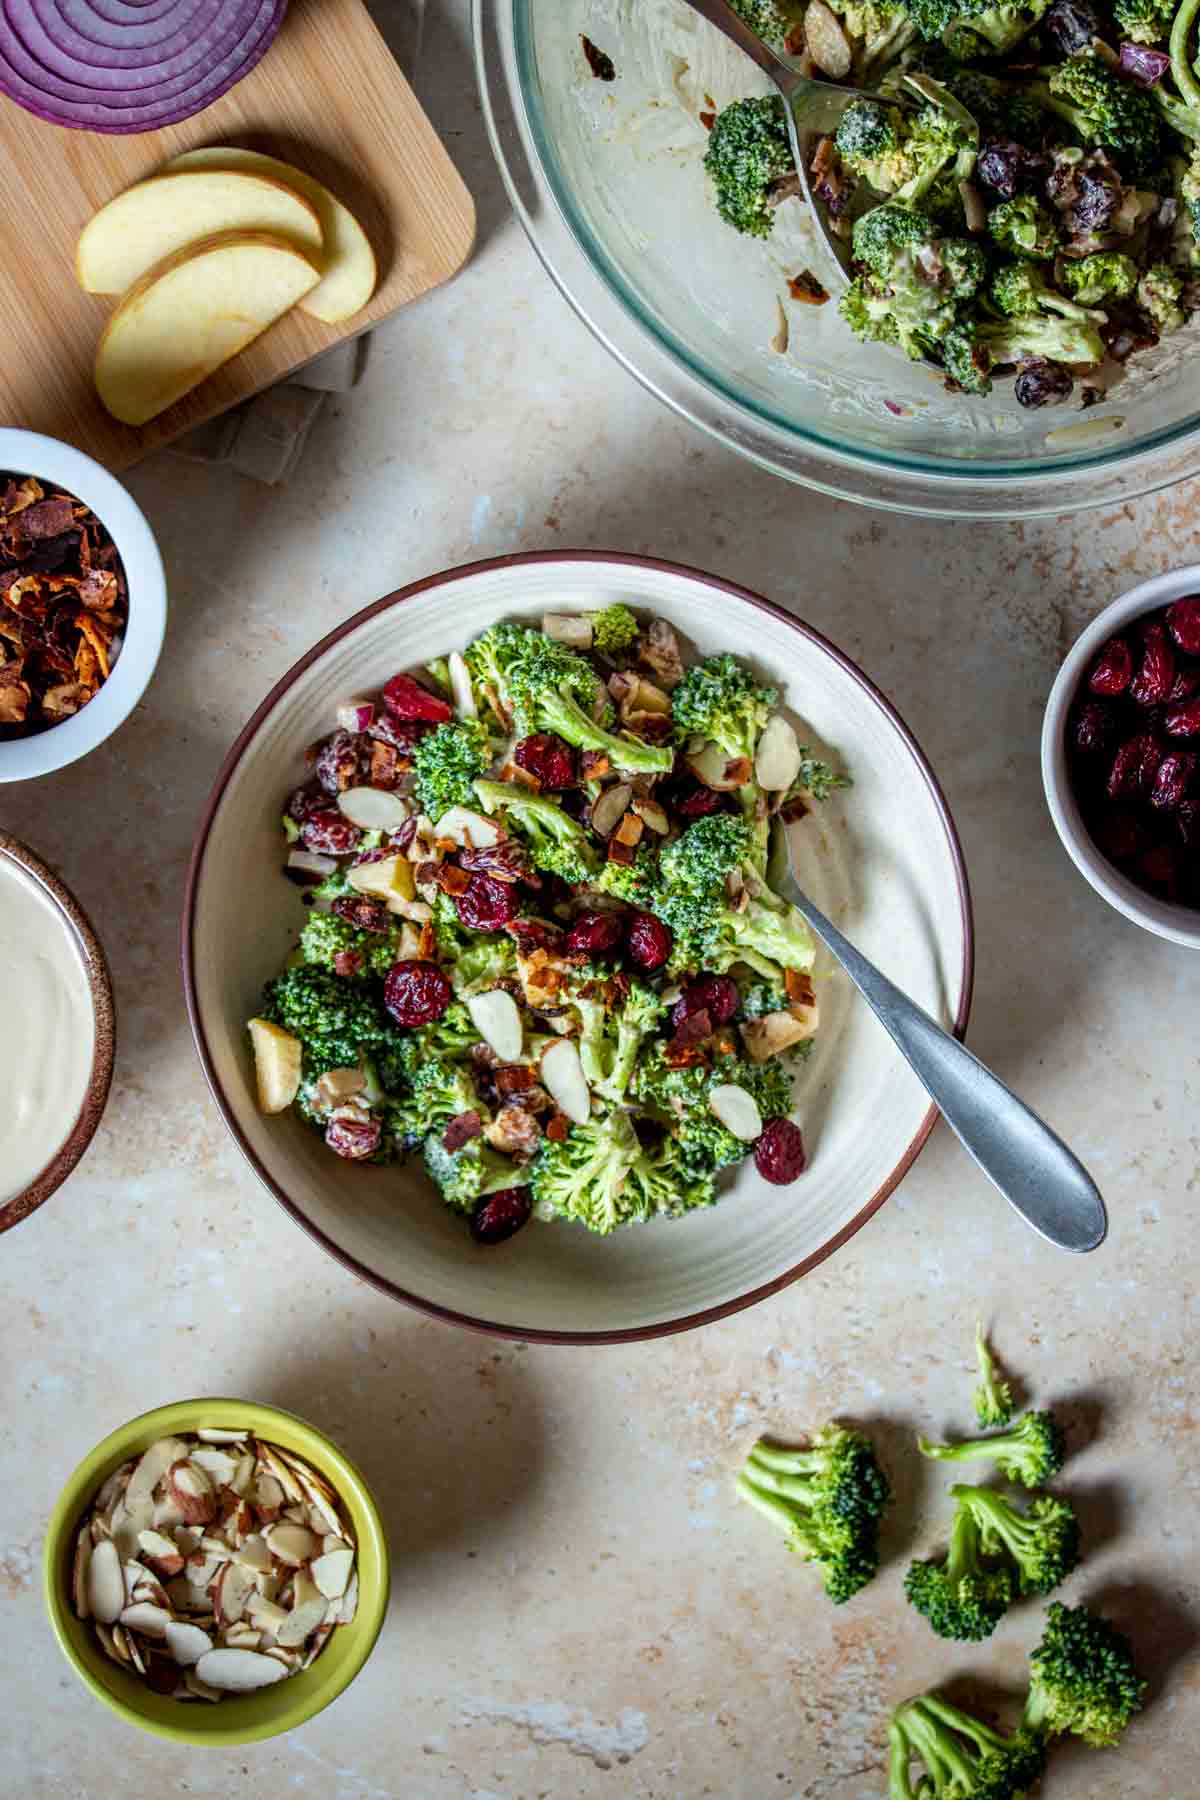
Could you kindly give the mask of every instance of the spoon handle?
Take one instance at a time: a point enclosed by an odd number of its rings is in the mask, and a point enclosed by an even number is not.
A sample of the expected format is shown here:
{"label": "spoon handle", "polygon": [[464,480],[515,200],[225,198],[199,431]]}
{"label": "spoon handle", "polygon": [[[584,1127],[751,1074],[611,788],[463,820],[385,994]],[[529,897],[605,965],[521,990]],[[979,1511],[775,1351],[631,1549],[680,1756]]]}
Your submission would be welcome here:
{"label": "spoon handle", "polygon": [[792,881],[779,886],[845,970],[929,1092],[963,1146],[1019,1214],[1046,1239],[1064,1249],[1082,1253],[1097,1248],[1106,1236],[1107,1222],[1103,1199],[1087,1171],[1060,1138],[988,1069],[859,953]]}

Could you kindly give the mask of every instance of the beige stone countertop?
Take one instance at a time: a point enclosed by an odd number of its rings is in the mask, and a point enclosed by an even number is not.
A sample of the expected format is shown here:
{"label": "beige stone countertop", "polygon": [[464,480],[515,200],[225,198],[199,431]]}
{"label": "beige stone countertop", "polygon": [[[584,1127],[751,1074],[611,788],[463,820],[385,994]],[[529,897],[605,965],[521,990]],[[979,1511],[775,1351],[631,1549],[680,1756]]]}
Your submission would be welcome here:
{"label": "beige stone countertop", "polygon": [[[1061,1596],[1097,1599],[1136,1635],[1153,1702],[1116,1753],[1061,1748],[1043,1788],[1048,1800],[1191,1800],[1200,1790],[1196,1668],[1200,1447],[1195,1408],[1198,959],[1123,922],[1078,878],[1048,823],[1037,770],[1040,711],[1060,654],[1086,619],[1133,581],[1199,557],[1197,483],[1108,513],[1027,525],[922,524],[839,505],[761,474],[678,422],[620,370],[564,305],[509,216],[474,104],[461,3],[426,38],[429,104],[480,203],[480,253],[461,279],[379,331],[368,383],[326,413],[292,482],[278,490],[158,455],[129,481],[163,546],[172,594],[167,648],[145,703],[113,740],[73,769],[0,793],[0,822],[57,866],[94,919],[111,959],[120,1008],[117,1080],[97,1141],[68,1185],[0,1244],[0,1794],[7,1800],[222,1800],[236,1794],[318,1800],[694,1800],[875,1800],[886,1792],[883,1728],[892,1704],[934,1682],[961,1677],[983,1697],[1019,1692],[1040,1609],[1016,1608],[986,1646],[943,1644],[904,1605],[899,1581],[912,1548],[930,1554],[944,1525],[943,1474],[911,1454],[912,1432],[969,1426],[971,1327],[981,1311],[1032,1395],[1061,1409],[1074,1451],[1061,1481],[1083,1519],[1087,1556]],[[193,829],[222,755],[257,701],[314,638],[387,590],[437,569],[496,552],[577,546],[645,552],[693,563],[761,591],[827,632],[892,695],[943,779],[971,868],[979,942],[971,1045],[1054,1122],[1090,1164],[1109,1200],[1112,1235],[1091,1258],[1057,1254],[1021,1225],[942,1128],[896,1195],[835,1258],[773,1300],[698,1333],[617,1349],[522,1347],[435,1324],[359,1284],[296,1228],[242,1164],[205,1089],[186,1025],[177,955],[179,902]],[[84,1691],[52,1642],[39,1591],[43,1526],[65,1475],[102,1435],[144,1408],[203,1392],[282,1403],[332,1432],[372,1480],[391,1533],[395,1587],[386,1629],[362,1676],[330,1710],[288,1738],[240,1750],[175,1750],[120,1723]],[[882,1579],[842,1609],[731,1490],[731,1476],[759,1428],[795,1435],[839,1412],[874,1422],[899,1490]]]}

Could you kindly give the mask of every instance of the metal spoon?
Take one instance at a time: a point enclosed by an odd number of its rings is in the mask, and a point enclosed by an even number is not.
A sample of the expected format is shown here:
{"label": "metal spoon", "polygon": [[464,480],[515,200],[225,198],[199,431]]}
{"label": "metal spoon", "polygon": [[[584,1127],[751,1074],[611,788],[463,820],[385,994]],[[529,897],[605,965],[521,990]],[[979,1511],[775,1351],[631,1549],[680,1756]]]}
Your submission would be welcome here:
{"label": "metal spoon", "polygon": [[1059,1247],[1076,1252],[1092,1251],[1103,1242],[1107,1228],[1106,1208],[1094,1181],[1062,1140],[977,1059],[860,954],[806,896],[796,882],[786,828],[776,819],[772,825],[768,880],[773,890],[797,908],[829,951],[839,961],[927,1089],[960,1142],[1015,1210],[1041,1235]]}

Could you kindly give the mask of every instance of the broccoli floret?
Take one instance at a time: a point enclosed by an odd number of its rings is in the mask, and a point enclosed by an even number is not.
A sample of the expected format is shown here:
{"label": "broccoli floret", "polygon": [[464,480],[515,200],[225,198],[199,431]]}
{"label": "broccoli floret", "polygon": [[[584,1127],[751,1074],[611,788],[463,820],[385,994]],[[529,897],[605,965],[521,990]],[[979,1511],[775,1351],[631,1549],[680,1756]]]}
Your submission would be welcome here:
{"label": "broccoli floret", "polygon": [[796,172],[782,101],[776,96],[737,100],[720,112],[709,135],[704,164],[711,179],[718,212],[726,222],[742,234],[766,238],[773,228],[772,187]]}
{"label": "broccoli floret", "polygon": [[609,859],[599,873],[591,878],[590,884],[596,891],[624,901],[631,906],[644,910],[649,907],[658,881],[658,858],[656,852],[643,842],[638,848],[633,864],[625,864]]}
{"label": "broccoli floret", "polygon": [[478,779],[474,784],[477,800],[487,814],[504,811],[528,841],[532,861],[538,869],[559,875],[570,882],[588,882],[600,869],[599,851],[582,826],[566,812],[555,799],[511,784]]}
{"label": "broccoli floret", "polygon": [[917,1438],[921,1454],[933,1460],[951,1462],[981,1460],[993,1460],[1007,1479],[1033,1489],[1053,1478],[1062,1468],[1066,1453],[1063,1433],[1053,1415],[1045,1411],[1029,1411],[1001,1435],[954,1444],[935,1444],[922,1435]]}
{"label": "broccoli floret", "polygon": [[1012,1563],[1019,1592],[1048,1594],[1075,1568],[1079,1559],[1080,1532],[1074,1513],[1065,1499],[1043,1494],[1033,1499],[1028,1513],[1023,1513],[1011,1502],[987,1486],[954,1485],[949,1491],[960,1507],[970,1512],[979,1530],[981,1548],[985,1556],[1002,1556]]}
{"label": "broccoli floret", "polygon": [[473,781],[488,768],[493,757],[486,729],[476,718],[456,723],[443,723],[418,741],[414,754],[416,795],[422,812],[435,823],[454,806],[470,806],[474,804]]}
{"label": "broccoli floret", "polygon": [[[1041,1776],[1046,1760],[1046,1746],[1033,1732],[1022,1729],[1009,1738],[932,1693],[898,1706],[889,1725],[889,1800],[1010,1800],[1022,1800]],[[916,1759],[924,1770],[914,1787],[910,1775],[910,1764]]]}
{"label": "broccoli floret", "polygon": [[1114,0],[1113,9],[1114,18],[1124,37],[1135,43],[1152,45],[1168,38],[1179,0]]}
{"label": "broccoli floret", "polygon": [[786,1010],[790,1003],[785,988],[761,979],[740,983],[741,1003],[739,1017],[748,1020],[759,1019],[768,1014]]}
{"label": "broccoli floret", "polygon": [[[740,960],[770,980],[780,981],[783,968],[807,972],[814,961],[813,940],[800,914],[763,886],[754,868],[755,835],[746,821],[729,814],[714,814],[694,822],[660,856],[661,883],[652,901],[653,910],[672,928],[676,942],[671,968],[702,966],[719,973]],[[751,877],[750,885],[756,894],[739,913],[729,905],[726,881],[736,868]]]}
{"label": "broccoli floret", "polygon": [[989,1568],[983,1558],[979,1525],[967,1508],[957,1508],[945,1559],[915,1560],[909,1567],[903,1588],[909,1601],[940,1637],[960,1641],[982,1641],[991,1635],[1013,1600],[1014,1582],[1010,1568]]}
{"label": "broccoli floret", "polygon": [[804,44],[802,35],[804,7],[803,0],[729,0],[733,8],[751,29],[780,53],[787,48],[789,39]]}
{"label": "broccoli floret", "polygon": [[789,806],[810,800],[821,803],[827,800],[832,792],[852,786],[854,782],[849,774],[837,772],[827,760],[813,755],[807,745],[800,747],[800,766],[797,776],[783,797],[780,809],[787,817]]}
{"label": "broccoli floret", "polygon": [[1069,122],[1084,143],[1102,145],[1125,175],[1135,179],[1154,175],[1161,165],[1163,153],[1159,111],[1154,100],[1091,55],[1074,56],[1051,70],[1044,88],[1035,83],[1033,90],[1050,110]]}
{"label": "broccoli floret", "polygon": [[910,17],[921,36],[928,40],[944,40],[952,54],[962,59],[1007,51],[1031,31],[1048,8],[1050,0],[1031,0],[1025,5],[988,5],[985,0],[904,0]]}
{"label": "broccoli floret", "polygon": [[622,655],[636,644],[640,630],[637,618],[629,607],[620,603],[615,603],[592,616],[592,642],[595,650],[610,657]]}
{"label": "broccoli floret", "polygon": [[1129,1639],[1106,1620],[1083,1607],[1069,1608],[1053,1602],[1048,1610],[1046,1627],[1041,1642],[1031,1656],[1031,1683],[1022,1723],[1026,1730],[1043,1738],[1065,1733],[1074,1734],[1093,1747],[1104,1748],[1116,1745],[1134,1713],[1142,1707],[1147,1684],[1138,1676]]}
{"label": "broccoli floret", "polygon": [[1058,226],[1051,214],[1030,195],[1019,195],[992,208],[988,215],[988,230],[997,245],[1011,255],[1049,260],[1055,255],[1059,240]]}
{"label": "broccoli floret", "polygon": [[354,1066],[362,1055],[385,1041],[393,1028],[382,1012],[369,984],[346,980],[315,964],[299,964],[288,969],[264,990],[262,1016],[280,1025],[304,1044],[305,1077],[314,1078],[329,1068]]}
{"label": "broccoli floret", "polygon": [[760,685],[743,662],[729,653],[710,657],[688,669],[671,695],[673,721],[682,734],[697,733],[713,741],[731,758],[754,758],[755,745],[777,702],[777,690]]}
{"label": "broccoli floret", "polygon": [[904,114],[896,107],[869,98],[853,101],[843,112],[835,137],[836,145],[844,163],[880,193],[891,194],[916,171],[906,152],[908,132]]}
{"label": "broccoli floret", "polygon": [[775,1060],[759,1065],[733,1055],[719,1056],[711,1069],[705,1062],[677,1067],[667,1060],[663,1042],[653,1043],[637,1062],[631,1087],[637,1102],[663,1115],[678,1149],[678,1165],[695,1176],[711,1176],[722,1168],[742,1161],[753,1147],[727,1130],[712,1111],[708,1099],[713,1086],[732,1083],[743,1087],[754,1096],[764,1121],[789,1115],[792,1107],[791,1082],[782,1064]]}
{"label": "broccoli floret", "polygon": [[937,345],[956,324],[959,303],[971,297],[986,275],[986,264],[980,248],[967,240],[941,237],[935,224],[925,212],[891,202],[867,212],[857,221],[853,233],[854,255],[866,269],[844,294],[840,309],[849,326],[860,336],[899,342],[911,358],[918,361],[935,353]]}
{"label": "broccoli floret", "polygon": [[582,1124],[573,1124],[564,1140],[556,1142],[544,1137],[532,1166],[533,1199],[540,1216],[574,1220],[599,1235],[607,1235],[620,1225],[647,1217],[644,1187],[629,1181],[630,1172],[643,1151],[627,1113],[617,1110]]}
{"label": "broccoli floret", "polygon": [[640,1155],[630,1168],[628,1185],[638,1193],[638,1216],[649,1218],[655,1216],[676,1217],[714,1204],[718,1196],[712,1176],[695,1168],[683,1157],[677,1140],[667,1139],[656,1153]]}
{"label": "broccoli floret", "polygon": [[1180,329],[1186,321],[1186,315],[1180,304],[1184,285],[1182,276],[1163,261],[1153,265],[1142,274],[1137,285],[1137,304],[1150,319],[1159,335]]}
{"label": "broccoli floret", "polygon": [[1037,315],[1049,311],[1065,317],[1084,320],[1092,317],[1103,323],[1104,313],[1095,314],[1080,304],[1065,298],[1047,283],[1040,269],[1030,260],[1002,264],[993,274],[989,286],[989,296],[1000,311],[1009,316]]}
{"label": "broccoli floret", "polygon": [[481,934],[459,952],[448,970],[456,995],[465,1000],[475,995],[490,991],[502,982],[516,978],[517,968],[515,944],[508,937],[495,934]]}
{"label": "broccoli floret", "polygon": [[[305,963],[325,969],[342,979],[383,978],[399,958],[401,935],[399,928],[390,926],[382,931],[370,931],[357,928],[336,914],[322,911],[311,911],[299,938],[298,951]],[[334,968],[336,958],[348,959],[339,970]]]}
{"label": "broccoli floret", "polygon": [[411,1070],[405,1095],[389,1111],[389,1121],[395,1136],[410,1144],[419,1142],[431,1132],[436,1133],[460,1114],[476,1110],[482,1117],[486,1115],[471,1075],[462,1064],[434,1057],[427,1059]]}
{"label": "broccoli floret", "polygon": [[1131,257],[1115,251],[1104,251],[1076,260],[1063,260],[1060,279],[1062,287],[1079,303],[1088,307],[1126,300],[1134,293],[1138,278],[1137,265]]}
{"label": "broccoli floret", "polygon": [[827,1595],[836,1604],[841,1604],[868,1583],[877,1571],[880,1519],[890,1499],[890,1487],[868,1439],[859,1432],[831,1423],[816,1433],[806,1449],[789,1449],[759,1439],[737,1481],[737,1492],[784,1532],[790,1549],[819,1565]]}
{"label": "broccoli floret", "polygon": [[918,73],[901,77],[904,88],[925,102],[914,118],[905,117],[906,138],[904,149],[913,171],[896,190],[895,199],[908,205],[921,205],[943,172],[950,176],[957,205],[952,205],[952,217],[961,218],[961,200],[958,196],[958,183],[972,177],[979,141],[979,127],[974,118],[945,85],[928,74]]}
{"label": "broccoli floret", "polygon": [[991,391],[991,371],[996,364],[1017,362],[1027,358],[1043,359],[1072,367],[1093,367],[1104,360],[1105,346],[1094,324],[1082,321],[1021,316],[998,324],[983,323],[959,326],[948,334],[941,347],[947,373],[968,393],[985,394]]}
{"label": "broccoli floret", "polygon": [[600,1090],[602,1097],[618,1105],[624,1100],[643,1043],[655,1028],[665,1012],[665,1004],[656,992],[641,982],[632,980],[624,1000],[615,1013],[616,1037],[613,1055]]}
{"label": "broccoli floret", "polygon": [[1013,1397],[1010,1385],[1001,1379],[987,1341],[981,1319],[975,1326],[975,1347],[978,1369],[978,1381],[973,1394],[973,1402],[977,1420],[981,1428],[1004,1427],[1011,1420],[1014,1408]]}
{"label": "broccoli floret", "polygon": [[431,1134],[424,1140],[423,1155],[425,1170],[438,1187],[446,1204],[454,1210],[471,1214],[478,1199],[487,1194],[526,1184],[530,1179],[529,1170],[510,1161],[493,1150],[480,1138],[474,1138],[456,1152],[447,1151],[439,1134]]}
{"label": "broccoli floret", "polygon": [[917,251],[936,236],[931,220],[919,210],[891,203],[870,209],[856,221],[851,235],[854,258],[881,284],[886,283],[905,251]]}
{"label": "broccoli floret", "polygon": [[447,1009],[440,1020],[416,1029],[402,1029],[389,1022],[387,1030],[373,1054],[374,1064],[383,1087],[390,1093],[403,1095],[423,1065],[439,1061],[462,1062],[469,1058],[473,1049],[480,1041],[480,1035],[465,1005],[456,1000]]}
{"label": "broccoli floret", "polygon": [[912,70],[930,75],[958,100],[978,125],[982,139],[1014,140],[1027,148],[1039,148],[1045,132],[1046,115],[1041,103],[1024,88],[973,68],[965,68],[937,42],[923,47],[910,66]]}
{"label": "broccoli floret", "polygon": [[844,29],[854,44],[856,72],[855,79],[863,78],[868,70],[877,76],[882,67],[898,58],[915,36],[915,28],[901,0],[832,0],[832,9],[840,18]]}

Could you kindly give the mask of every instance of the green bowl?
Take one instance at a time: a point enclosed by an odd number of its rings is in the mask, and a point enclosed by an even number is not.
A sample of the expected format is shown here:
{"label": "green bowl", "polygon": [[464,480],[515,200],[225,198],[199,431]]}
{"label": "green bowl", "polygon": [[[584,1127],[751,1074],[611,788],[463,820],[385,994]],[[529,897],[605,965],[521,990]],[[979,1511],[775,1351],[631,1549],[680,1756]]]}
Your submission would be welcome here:
{"label": "green bowl", "polygon": [[[90,1691],[130,1724],[179,1743],[229,1746],[264,1740],[304,1724],[337,1698],[358,1674],[376,1642],[387,1609],[390,1577],[386,1533],[367,1484],[353,1463],[318,1429],[286,1411],[237,1400],[206,1398],[178,1402],[147,1412],[111,1433],[74,1469],[49,1519],[44,1554],[44,1592],[49,1619],[64,1655]],[[152,1692],[136,1675],[110,1661],[87,1623],[76,1618],[69,1591],[76,1532],[95,1492],[112,1471],[160,1438],[202,1428],[245,1429],[306,1459],[335,1488],[357,1538],[358,1606],[353,1624],[336,1628],[310,1669],[255,1693],[225,1697],[220,1703],[179,1701]]]}

